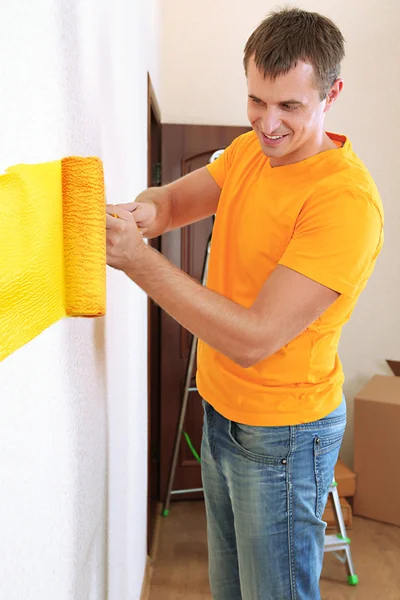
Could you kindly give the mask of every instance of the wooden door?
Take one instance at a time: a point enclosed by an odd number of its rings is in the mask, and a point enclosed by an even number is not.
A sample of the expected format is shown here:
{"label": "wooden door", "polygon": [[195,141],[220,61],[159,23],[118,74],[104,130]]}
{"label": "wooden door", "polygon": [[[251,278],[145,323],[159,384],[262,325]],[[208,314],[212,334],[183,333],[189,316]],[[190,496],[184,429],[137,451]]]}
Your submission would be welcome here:
{"label": "wooden door", "polygon": [[[161,455],[160,460],[160,483],[161,499],[165,497],[180,409],[192,336],[173,319],[162,310],[161,317],[160,422]],[[225,148],[239,135],[250,129],[243,127],[182,125],[162,124],[162,185],[167,184],[188,173],[207,164],[215,151]],[[200,281],[204,264],[207,244],[212,228],[212,217],[192,225],[163,235],[161,239],[161,251],[170,261]],[[184,440],[181,440],[180,453],[173,489],[184,489],[201,487],[200,467]],[[203,415],[200,397],[197,392],[190,392],[184,429],[190,437],[195,448],[199,453],[200,447]],[[179,499],[200,497],[198,493],[178,497]],[[191,382],[195,386],[195,376]]]}

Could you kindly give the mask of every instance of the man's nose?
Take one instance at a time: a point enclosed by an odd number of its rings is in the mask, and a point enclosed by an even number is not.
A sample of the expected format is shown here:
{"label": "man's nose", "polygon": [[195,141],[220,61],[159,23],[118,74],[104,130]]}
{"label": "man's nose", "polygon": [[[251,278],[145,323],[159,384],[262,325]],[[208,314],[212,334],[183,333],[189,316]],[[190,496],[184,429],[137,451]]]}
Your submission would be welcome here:
{"label": "man's nose", "polygon": [[278,130],[281,124],[281,120],[279,116],[278,111],[272,107],[267,107],[264,113],[261,121],[262,129],[263,133],[271,135]]}

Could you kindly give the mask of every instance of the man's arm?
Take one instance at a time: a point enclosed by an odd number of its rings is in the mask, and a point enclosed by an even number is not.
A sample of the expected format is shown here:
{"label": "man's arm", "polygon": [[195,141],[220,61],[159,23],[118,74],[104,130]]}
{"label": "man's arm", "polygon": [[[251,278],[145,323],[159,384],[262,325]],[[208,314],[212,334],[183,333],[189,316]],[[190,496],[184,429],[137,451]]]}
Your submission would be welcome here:
{"label": "man's arm", "polygon": [[[133,212],[139,227],[143,228],[144,236],[148,238],[154,238],[168,231],[184,226],[212,215],[216,212],[221,190],[205,166],[165,186],[149,188],[140,194],[134,203],[118,206],[123,209]],[[146,204],[151,206],[140,206]]]}
{"label": "man's arm", "polygon": [[146,292],[150,297],[183,326],[215,349],[246,369],[273,354],[296,337],[320,316],[339,297],[338,293],[286,267],[278,266],[264,284],[255,302],[250,308],[246,308],[204,287],[170,263],[160,254],[142,241],[131,215],[123,211],[118,212],[119,220],[109,216],[115,209],[110,206],[107,217],[107,242],[108,264],[122,270]]}

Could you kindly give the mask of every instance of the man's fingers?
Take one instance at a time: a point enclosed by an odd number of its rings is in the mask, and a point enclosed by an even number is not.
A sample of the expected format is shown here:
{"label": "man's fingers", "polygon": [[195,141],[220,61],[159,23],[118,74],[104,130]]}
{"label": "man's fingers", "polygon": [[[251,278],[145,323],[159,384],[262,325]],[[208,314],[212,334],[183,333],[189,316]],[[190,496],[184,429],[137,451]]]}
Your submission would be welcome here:
{"label": "man's fingers", "polygon": [[128,206],[131,206],[129,210],[131,215],[132,215],[136,222],[139,222],[147,217],[146,210],[146,206],[144,206],[144,203],[132,203]]}
{"label": "man's fingers", "polygon": [[106,230],[112,230],[114,227],[115,219],[112,215],[107,213],[106,216]]}
{"label": "man's fingers", "polygon": [[132,202],[131,203],[119,204],[115,205],[118,207],[124,210],[129,212],[133,212],[138,208],[139,204],[140,203]]}
{"label": "man's fingers", "polygon": [[132,213],[128,211],[121,208],[120,206],[116,205],[107,205],[106,208],[106,213],[112,217],[114,218],[118,218],[127,221],[131,221],[133,220],[132,215]]}
{"label": "man's fingers", "polygon": [[[126,221],[134,220],[141,233],[143,235],[147,232],[149,223],[152,217],[151,212],[150,204],[144,203],[133,202],[124,204],[110,205],[107,206],[107,213],[113,217],[117,217]],[[110,227],[112,226],[110,221]]]}
{"label": "man's fingers", "polygon": [[131,213],[118,207],[114,205],[107,205],[106,210],[106,230],[110,231],[112,230],[122,232],[125,226],[123,222],[129,222],[134,223],[139,230],[142,236],[143,232],[141,228],[139,228],[133,217]]}

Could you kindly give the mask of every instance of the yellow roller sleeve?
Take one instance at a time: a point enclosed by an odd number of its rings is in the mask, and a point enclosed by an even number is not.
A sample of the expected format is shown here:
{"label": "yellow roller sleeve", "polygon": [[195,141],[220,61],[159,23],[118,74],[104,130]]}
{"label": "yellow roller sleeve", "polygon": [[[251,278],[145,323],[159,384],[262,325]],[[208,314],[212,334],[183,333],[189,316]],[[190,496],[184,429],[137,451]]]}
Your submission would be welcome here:
{"label": "yellow roller sleeve", "polygon": [[105,314],[105,207],[103,170],[101,161],[96,158],[69,157],[59,161],[32,165],[20,165],[9,168],[0,178],[0,361],[30,340],[63,316],[100,316]]}

